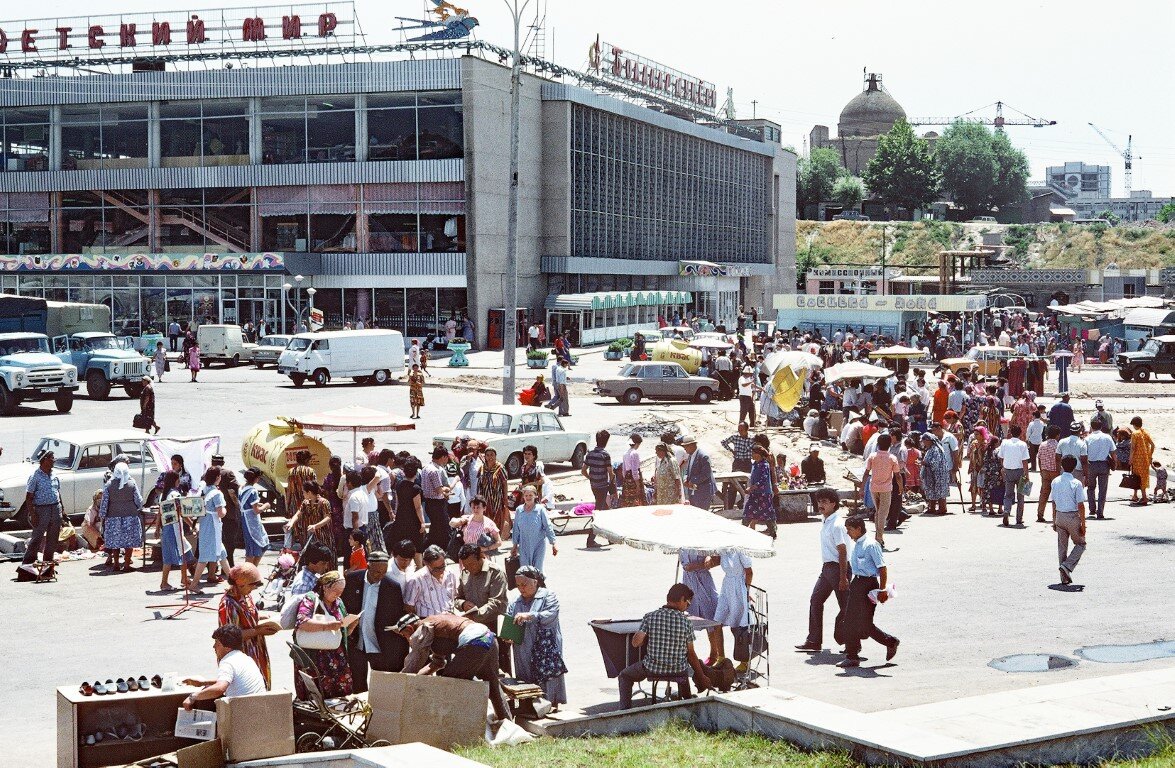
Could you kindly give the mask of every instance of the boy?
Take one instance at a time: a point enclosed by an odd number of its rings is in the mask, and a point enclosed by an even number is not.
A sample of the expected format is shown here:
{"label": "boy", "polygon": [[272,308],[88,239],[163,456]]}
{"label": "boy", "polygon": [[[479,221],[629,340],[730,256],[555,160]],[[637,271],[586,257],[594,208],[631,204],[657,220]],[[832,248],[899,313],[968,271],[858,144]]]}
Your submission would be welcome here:
{"label": "boy", "polygon": [[350,533],[348,539],[352,549],[349,559],[349,565],[348,570],[367,570],[368,565],[367,560],[366,544],[367,540],[366,534],[362,531],[354,528]]}

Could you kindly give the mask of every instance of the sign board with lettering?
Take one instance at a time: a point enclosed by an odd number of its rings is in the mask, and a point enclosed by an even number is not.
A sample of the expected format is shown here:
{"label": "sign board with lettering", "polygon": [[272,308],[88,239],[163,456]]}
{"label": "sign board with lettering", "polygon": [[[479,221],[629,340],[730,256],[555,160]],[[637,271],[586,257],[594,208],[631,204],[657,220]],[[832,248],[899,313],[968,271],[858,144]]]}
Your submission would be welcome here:
{"label": "sign board with lettering", "polygon": [[987,298],[983,296],[957,295],[917,295],[901,296],[885,295],[881,296],[838,294],[821,295],[801,294],[775,294],[772,307],[778,310],[792,310],[835,311],[852,310],[870,312],[891,312],[895,311],[918,312],[974,312],[983,310],[987,305]]}
{"label": "sign board with lettering", "polygon": [[717,90],[715,84],[700,79],[632,53],[614,44],[602,42],[597,38],[589,50],[589,68],[592,73],[602,78],[648,94],[692,110],[715,110],[717,106]]}
{"label": "sign board with lettering", "polygon": [[166,11],[0,22],[0,64],[25,60],[66,60],[79,57],[140,55],[145,58],[177,54],[237,52],[245,49],[284,50],[331,45],[352,45],[356,42],[357,27],[353,2],[330,2],[318,4],[261,6],[243,8]]}

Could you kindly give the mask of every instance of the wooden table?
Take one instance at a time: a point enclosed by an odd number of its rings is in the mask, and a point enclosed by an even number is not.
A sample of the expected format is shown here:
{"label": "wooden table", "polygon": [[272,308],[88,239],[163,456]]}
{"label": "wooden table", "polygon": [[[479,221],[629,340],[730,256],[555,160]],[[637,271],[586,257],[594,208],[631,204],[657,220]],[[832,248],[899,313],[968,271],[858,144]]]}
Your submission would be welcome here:
{"label": "wooden table", "polygon": [[745,502],[745,498],[748,492],[750,473],[732,471],[723,473],[715,473],[714,479],[720,490],[711,503],[711,511],[719,511],[729,508],[742,507]]}

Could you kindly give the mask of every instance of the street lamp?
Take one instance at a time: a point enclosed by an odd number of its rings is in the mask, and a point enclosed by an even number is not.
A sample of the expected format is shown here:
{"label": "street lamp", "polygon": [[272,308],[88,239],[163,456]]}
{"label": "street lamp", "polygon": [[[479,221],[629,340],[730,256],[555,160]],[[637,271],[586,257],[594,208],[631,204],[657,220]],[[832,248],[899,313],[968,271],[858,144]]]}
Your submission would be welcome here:
{"label": "street lamp", "polygon": [[517,241],[519,194],[519,145],[521,62],[520,42],[522,17],[531,0],[525,0],[520,5],[518,0],[503,0],[511,14],[514,26],[514,43],[512,53],[511,79],[510,146],[509,164],[510,182],[508,205],[505,294],[505,313],[503,334],[504,369],[502,399],[504,405],[514,404],[515,364],[518,332],[517,323],[518,288]]}
{"label": "street lamp", "polygon": [[[290,292],[296,286],[286,281],[282,286],[282,290],[288,306],[295,313],[295,330],[302,317],[301,294],[299,289],[298,298],[298,304],[295,306],[294,302],[290,299]],[[293,276],[294,282],[300,288],[302,282],[305,278],[301,274]],[[312,296],[315,289],[311,288],[307,292]]]}

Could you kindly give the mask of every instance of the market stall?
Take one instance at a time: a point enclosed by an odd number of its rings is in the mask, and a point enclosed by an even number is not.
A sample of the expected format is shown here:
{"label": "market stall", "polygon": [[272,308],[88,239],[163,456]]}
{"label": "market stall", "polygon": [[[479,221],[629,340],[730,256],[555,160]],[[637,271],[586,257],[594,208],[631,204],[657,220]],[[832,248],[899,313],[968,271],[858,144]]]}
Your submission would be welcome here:
{"label": "market stall", "polygon": [[552,338],[558,333],[569,330],[574,346],[589,346],[631,336],[638,332],[656,330],[659,325],[658,319],[668,317],[676,312],[683,315],[692,298],[688,291],[621,291],[548,295],[544,305],[548,335]]}

